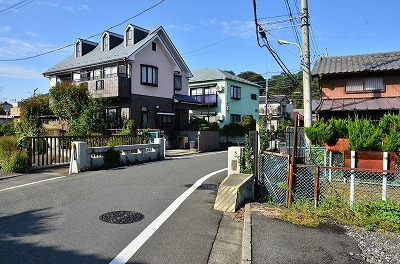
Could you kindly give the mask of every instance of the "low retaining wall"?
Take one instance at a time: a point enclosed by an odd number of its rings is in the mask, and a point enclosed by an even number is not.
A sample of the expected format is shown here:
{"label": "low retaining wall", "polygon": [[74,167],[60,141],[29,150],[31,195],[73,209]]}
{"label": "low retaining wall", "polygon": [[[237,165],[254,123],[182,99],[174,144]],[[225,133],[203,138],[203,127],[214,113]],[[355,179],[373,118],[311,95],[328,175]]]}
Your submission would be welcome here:
{"label": "low retaining wall", "polygon": [[[104,153],[111,149],[111,147],[94,147],[88,148],[86,142],[78,141],[72,142],[71,153],[71,157],[69,174],[76,173],[104,166],[104,156],[100,153]],[[156,138],[153,143],[146,144],[124,145],[113,147],[113,150],[120,152],[120,160],[122,164],[140,162],[150,160],[155,160],[160,157],[165,157],[165,140],[162,138]]]}
{"label": "low retaining wall", "polygon": [[252,200],[254,199],[254,174],[232,174],[227,176],[223,182],[219,185],[217,196],[214,205],[214,209],[216,210],[228,212],[234,212],[236,211],[245,204],[245,201]]}

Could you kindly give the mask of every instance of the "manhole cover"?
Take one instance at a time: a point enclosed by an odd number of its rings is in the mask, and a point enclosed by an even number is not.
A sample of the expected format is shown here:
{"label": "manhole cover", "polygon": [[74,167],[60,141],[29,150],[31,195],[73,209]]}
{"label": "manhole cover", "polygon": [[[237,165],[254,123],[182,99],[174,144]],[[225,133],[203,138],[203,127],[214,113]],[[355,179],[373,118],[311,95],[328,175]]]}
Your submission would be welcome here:
{"label": "manhole cover", "polygon": [[[201,186],[200,184],[198,188],[197,186],[197,189],[202,190],[216,190],[218,189],[218,185],[212,184],[201,184]],[[191,187],[193,185],[191,184],[186,184],[183,186],[187,187]]]}
{"label": "manhole cover", "polygon": [[131,223],[138,222],[144,219],[144,215],[142,213],[131,211],[115,211],[111,212],[108,212],[103,214],[99,216],[99,219],[105,222],[116,224],[127,224]]}

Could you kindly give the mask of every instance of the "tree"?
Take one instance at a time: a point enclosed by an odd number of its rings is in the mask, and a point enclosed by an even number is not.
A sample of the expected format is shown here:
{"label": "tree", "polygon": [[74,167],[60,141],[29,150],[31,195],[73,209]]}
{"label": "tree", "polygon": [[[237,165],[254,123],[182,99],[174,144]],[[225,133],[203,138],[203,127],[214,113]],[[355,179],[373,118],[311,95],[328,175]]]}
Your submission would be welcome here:
{"label": "tree", "polygon": [[22,132],[29,136],[36,136],[42,134],[44,131],[44,129],[40,119],[40,116],[44,115],[51,114],[51,110],[49,106],[49,101],[48,97],[44,97],[43,95],[39,95],[32,97],[22,101],[21,103],[20,116],[21,114]]}
{"label": "tree", "polygon": [[98,132],[105,123],[105,118],[106,102],[101,98],[95,98],[91,97],[85,87],[81,86],[78,86],[68,82],[64,82],[51,87],[49,91],[51,103],[50,106],[56,116],[68,123],[69,131],[67,132],[71,135],[89,135]]}
{"label": "tree", "polygon": [[225,72],[229,73],[233,75],[237,75],[232,71],[234,70],[222,70]]}
{"label": "tree", "polygon": [[[279,74],[271,76],[271,77],[268,81],[268,93],[273,94],[283,95],[287,95],[291,98],[293,102],[294,108],[303,108],[303,87],[302,85],[303,73],[304,72],[300,71],[293,75],[296,82],[291,78],[290,78],[284,73]],[[311,87],[311,99],[320,99],[320,94],[319,83],[317,78],[312,80]]]}
{"label": "tree", "polygon": [[240,73],[239,72],[238,77],[239,77],[244,79],[261,85],[263,82],[265,85],[265,78],[261,75],[252,71],[245,71]]}

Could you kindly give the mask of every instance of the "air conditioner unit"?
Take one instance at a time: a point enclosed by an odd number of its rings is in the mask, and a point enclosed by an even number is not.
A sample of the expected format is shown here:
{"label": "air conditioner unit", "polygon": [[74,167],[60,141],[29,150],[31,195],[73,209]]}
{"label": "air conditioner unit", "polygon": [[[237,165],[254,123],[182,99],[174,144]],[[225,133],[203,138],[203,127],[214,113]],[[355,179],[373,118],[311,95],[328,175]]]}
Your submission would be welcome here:
{"label": "air conditioner unit", "polygon": [[216,91],[219,92],[223,92],[224,91],[224,87],[219,85],[216,86]]}
{"label": "air conditioner unit", "polygon": [[224,115],[220,114],[217,115],[218,121],[223,121],[224,117]]}

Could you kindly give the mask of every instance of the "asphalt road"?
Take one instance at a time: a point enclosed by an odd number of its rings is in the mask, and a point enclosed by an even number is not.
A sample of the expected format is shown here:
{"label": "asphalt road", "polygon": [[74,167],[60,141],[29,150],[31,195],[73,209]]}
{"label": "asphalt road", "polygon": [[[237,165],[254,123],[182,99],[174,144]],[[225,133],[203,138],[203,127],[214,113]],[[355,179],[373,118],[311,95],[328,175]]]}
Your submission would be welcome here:
{"label": "asphalt road", "polygon": [[[222,216],[221,212],[212,209],[217,190],[208,190],[218,185],[227,174],[225,169],[211,176],[208,174],[225,168],[227,164],[227,152],[221,153],[208,153],[155,162],[112,170],[86,172],[66,177],[55,174],[31,174],[0,181],[0,263],[109,263],[114,259],[113,263],[206,263]],[[128,224],[112,224],[100,220],[99,216],[105,213],[114,211],[129,211],[142,213],[145,217],[140,221]],[[204,175],[208,177],[200,188],[190,188],[200,179],[204,180]],[[42,182],[30,184],[37,181]]]}

